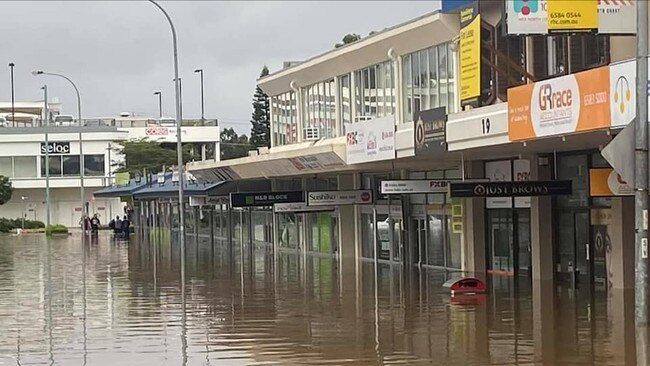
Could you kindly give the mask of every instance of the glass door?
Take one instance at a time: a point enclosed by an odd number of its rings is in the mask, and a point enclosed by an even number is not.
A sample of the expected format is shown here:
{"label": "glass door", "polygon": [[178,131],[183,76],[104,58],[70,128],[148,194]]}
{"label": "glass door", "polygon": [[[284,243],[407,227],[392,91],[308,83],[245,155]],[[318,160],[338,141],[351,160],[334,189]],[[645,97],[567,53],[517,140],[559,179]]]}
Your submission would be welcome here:
{"label": "glass door", "polygon": [[515,270],[514,261],[515,256],[513,214],[512,210],[508,209],[496,209],[488,211],[488,267],[490,272],[498,274],[513,275]]}
{"label": "glass door", "polygon": [[426,221],[423,219],[413,219],[413,227],[415,231],[415,245],[413,246],[414,254],[414,263],[420,266],[427,263],[426,253],[427,247],[427,232]]}
{"label": "glass door", "polygon": [[590,285],[592,277],[592,269],[591,260],[593,257],[593,249],[590,244],[590,219],[587,211],[571,211],[560,211],[558,217],[558,259],[556,263],[556,269],[558,276],[558,280],[569,283],[573,285]]}

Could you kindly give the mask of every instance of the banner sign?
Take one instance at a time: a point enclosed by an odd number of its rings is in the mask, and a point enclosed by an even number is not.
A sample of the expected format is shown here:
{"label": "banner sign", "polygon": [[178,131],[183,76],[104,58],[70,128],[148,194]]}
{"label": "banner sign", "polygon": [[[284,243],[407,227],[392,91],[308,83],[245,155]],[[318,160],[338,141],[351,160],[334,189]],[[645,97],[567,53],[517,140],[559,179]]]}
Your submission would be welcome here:
{"label": "banner sign", "polygon": [[610,115],[612,127],[620,127],[628,125],[636,116],[636,90],[635,86],[636,78],[636,62],[633,60],[623,62],[609,65],[610,79]]}
{"label": "banner sign", "polygon": [[369,204],[373,202],[372,190],[354,190],[350,191],[323,191],[307,192],[307,206],[327,206],[346,205],[365,204]]}
{"label": "banner sign", "polygon": [[284,192],[256,192],[234,193],[230,193],[230,201],[231,207],[253,207],[272,206],[278,203],[287,203],[304,202],[304,196],[303,191],[286,191]]}
{"label": "banner sign", "polygon": [[609,94],[609,67],[605,66],[574,74],[564,76],[508,89],[509,131],[509,137],[511,141],[531,139],[547,136],[558,135],[607,127],[611,126]]}
{"label": "banner sign", "polygon": [[469,101],[480,96],[481,92],[480,68],[481,56],[481,39],[480,35],[481,25],[481,17],[478,10],[478,1],[474,1],[461,9],[460,14],[460,23],[461,27],[460,32],[459,67],[460,79],[460,98],[461,102]]}
{"label": "banner sign", "polygon": [[129,184],[130,180],[130,174],[127,172],[123,172],[119,173],[115,173],[114,176],[114,185],[117,186],[125,186]]}
{"label": "banner sign", "polygon": [[624,179],[611,168],[597,168],[589,170],[590,194],[592,197],[605,196],[621,196],[634,195],[634,188],[623,180]]}
{"label": "banner sign", "polygon": [[395,158],[395,116],[390,115],[361,122],[351,123],[345,125],[346,135],[347,164],[355,164],[385,160],[391,160]]}
{"label": "banner sign", "polygon": [[446,141],[446,124],[447,120],[446,107],[437,108],[421,111],[416,114],[414,132],[415,144],[415,154],[428,154],[432,153],[443,152],[447,150]]}
{"label": "banner sign", "polygon": [[326,206],[309,206],[303,202],[297,203],[278,203],[273,206],[275,213],[296,213],[315,212],[330,211],[334,211],[335,209],[334,207]]}
{"label": "banner sign", "polygon": [[451,197],[513,197],[540,196],[570,195],[572,192],[572,181],[568,180],[564,181],[532,181],[510,182],[494,182],[472,183],[463,182],[457,183],[452,182],[450,185],[450,193]]}
{"label": "banner sign", "polygon": [[[635,0],[580,0],[576,1],[566,0],[506,0],[506,6],[508,34],[546,34],[550,31],[555,32],[565,31],[572,32],[579,30],[596,30],[601,34],[636,34],[636,5]],[[556,15],[555,19],[549,19],[549,7]],[[594,19],[594,6],[598,12]]]}
{"label": "banner sign", "polygon": [[448,193],[449,181],[447,180],[389,180],[385,181],[381,181],[381,194],[411,194]]}
{"label": "banner sign", "polygon": [[41,154],[45,155],[46,153],[51,154],[70,154],[70,142],[48,142],[47,147],[45,143],[41,142],[40,146],[40,150]]}

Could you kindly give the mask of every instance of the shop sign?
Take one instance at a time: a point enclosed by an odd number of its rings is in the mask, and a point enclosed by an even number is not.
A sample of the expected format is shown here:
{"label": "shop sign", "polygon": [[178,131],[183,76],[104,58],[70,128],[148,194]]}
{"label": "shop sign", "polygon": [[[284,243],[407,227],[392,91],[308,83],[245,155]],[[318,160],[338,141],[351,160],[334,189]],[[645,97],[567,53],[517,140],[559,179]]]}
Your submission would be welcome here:
{"label": "shop sign", "polygon": [[145,130],[145,135],[148,136],[167,136],[169,133],[168,128],[164,127],[146,127]]}
{"label": "shop sign", "polygon": [[373,202],[372,190],[353,190],[351,191],[322,191],[308,192],[307,197],[307,202],[308,206],[328,206],[345,205],[368,204]]}
{"label": "shop sign", "polygon": [[620,127],[628,125],[636,116],[636,90],[635,86],[636,78],[636,63],[634,60],[609,65],[610,75],[610,115],[612,127]]}
{"label": "shop sign", "polygon": [[125,186],[129,184],[130,178],[130,174],[127,172],[123,172],[121,173],[115,173],[114,178],[115,179],[114,184],[117,186]]}
{"label": "shop sign", "polygon": [[273,206],[275,213],[298,213],[315,212],[330,211],[334,211],[335,209],[334,207],[326,206],[309,206],[304,202],[299,202],[297,203],[280,203]]}
{"label": "shop sign", "polygon": [[568,180],[564,181],[536,181],[514,182],[494,182],[472,183],[463,182],[459,183],[452,182],[450,186],[450,193],[451,197],[510,197],[543,196],[568,195],[572,194],[572,181]]}
{"label": "shop sign", "polygon": [[597,4],[599,0],[582,0],[578,1],[560,0],[547,0],[547,24],[549,32],[564,31],[595,31],[598,27],[598,11]]}
{"label": "shop sign", "polygon": [[415,155],[443,152],[447,150],[446,141],[446,124],[447,120],[446,107],[437,108],[421,111],[416,114],[414,132],[415,144]]}
{"label": "shop sign", "polygon": [[202,196],[189,196],[189,205],[192,207],[203,206],[207,204],[206,201],[206,197]]}
{"label": "shop sign", "polygon": [[286,191],[284,192],[257,192],[235,193],[230,193],[230,201],[231,207],[255,207],[272,206],[278,203],[285,203],[304,202],[304,196],[303,191]]}
{"label": "shop sign", "polygon": [[41,154],[70,154],[70,142],[48,142],[47,146],[43,141],[40,145],[40,150]]}
{"label": "shop sign", "polygon": [[578,73],[508,89],[509,131],[509,137],[511,141],[530,139],[547,136],[559,135],[608,127],[611,123],[610,114],[609,89],[609,68],[606,66]]}
{"label": "shop sign", "polygon": [[230,200],[228,196],[209,196],[205,198],[206,200],[206,204],[211,205],[226,205],[230,203]]}
{"label": "shop sign", "polygon": [[601,196],[619,196],[634,195],[634,188],[626,182],[624,180],[613,168],[596,168],[594,169],[590,169],[589,174],[590,192],[590,196],[594,197]]}
{"label": "shop sign", "polygon": [[381,181],[381,194],[419,194],[426,193],[424,194],[435,193],[448,193],[449,180],[390,180],[388,181]]}
{"label": "shop sign", "polygon": [[[571,32],[578,30],[592,30],[596,27],[599,34],[636,34],[636,5],[634,0],[582,0],[578,1],[556,0],[507,0],[506,6],[508,34],[547,34],[549,30],[549,6],[551,11],[559,11],[567,17],[556,18],[555,23],[561,23],[557,20],[563,19],[563,23],[569,22],[568,26],[576,26],[577,19],[583,22],[579,27],[587,27],[576,29],[566,28],[565,30]],[[594,2],[597,10],[596,26],[584,24],[594,20],[593,15]],[[554,24],[551,31],[556,32],[562,31],[563,24]],[[567,14],[565,7],[570,7]]]}
{"label": "shop sign", "polygon": [[164,172],[161,172],[157,173],[157,183],[160,184],[164,184],[165,182],[165,174]]}
{"label": "shop sign", "polygon": [[507,103],[501,103],[493,105],[477,108],[449,115],[446,125],[446,134],[447,150],[452,151],[461,150],[486,146],[490,146],[509,143],[508,132],[508,110]]}
{"label": "shop sign", "polygon": [[460,12],[460,23],[461,27],[460,32],[459,66],[460,78],[460,98],[461,102],[471,101],[479,96],[481,92],[480,83],[481,39],[480,35],[481,27],[481,17],[478,10],[478,1],[475,1],[463,7]]}
{"label": "shop sign", "polygon": [[366,121],[347,124],[345,125],[346,135],[347,164],[355,164],[385,160],[391,160],[395,158],[395,117],[391,115]]}

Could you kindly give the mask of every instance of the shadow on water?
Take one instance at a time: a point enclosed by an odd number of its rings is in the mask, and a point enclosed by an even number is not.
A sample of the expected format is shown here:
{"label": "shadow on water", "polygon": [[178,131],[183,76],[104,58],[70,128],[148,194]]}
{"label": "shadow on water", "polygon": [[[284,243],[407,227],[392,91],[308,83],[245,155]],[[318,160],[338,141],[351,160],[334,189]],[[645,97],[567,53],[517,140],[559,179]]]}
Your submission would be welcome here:
{"label": "shadow on water", "polygon": [[451,275],[439,270],[403,270],[401,266],[359,262],[344,269],[331,257],[297,255],[295,251],[273,254],[270,247],[260,245],[253,250],[237,242],[231,249],[224,243],[190,236],[187,241],[184,283],[180,277],[180,250],[170,235],[132,236],[129,242],[113,240],[112,236],[102,235],[84,244],[78,236],[47,241],[41,236],[0,237],[0,341],[0,364],[123,365],[180,364],[186,365],[303,364],[328,364],[517,365],[634,365],[633,293],[620,291],[602,292],[580,289],[557,288],[551,283],[532,283],[525,278],[491,277],[488,294],[472,297],[453,297],[441,286]]}

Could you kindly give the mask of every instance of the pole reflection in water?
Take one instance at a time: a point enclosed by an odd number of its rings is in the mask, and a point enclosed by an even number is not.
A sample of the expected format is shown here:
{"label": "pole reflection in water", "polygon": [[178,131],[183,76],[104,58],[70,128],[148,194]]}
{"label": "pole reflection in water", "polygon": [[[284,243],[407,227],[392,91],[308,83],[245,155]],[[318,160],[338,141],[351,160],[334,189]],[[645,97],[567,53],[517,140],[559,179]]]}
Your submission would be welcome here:
{"label": "pole reflection in water", "polygon": [[[121,365],[273,364],[286,365],[327,363],[331,364],[370,365],[393,363],[416,365],[494,365],[635,364],[633,305],[633,296],[593,292],[582,289],[558,290],[553,283],[534,286],[522,279],[516,286],[513,278],[492,278],[487,296],[476,299],[452,299],[441,284],[450,276],[443,271],[410,269],[372,260],[350,264],[351,271],[339,271],[336,258],[298,254],[295,249],[267,251],[259,241],[251,257],[247,237],[230,251],[225,241],[216,241],[213,253],[210,240],[188,240],[191,260],[182,269],[180,250],[171,236],[133,236],[130,243],[114,242],[110,236],[101,234],[98,241],[83,245],[78,237],[46,240],[39,236],[0,237],[0,364]],[[340,279],[341,273],[358,275]]]}

